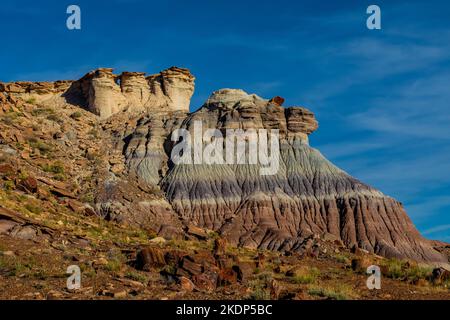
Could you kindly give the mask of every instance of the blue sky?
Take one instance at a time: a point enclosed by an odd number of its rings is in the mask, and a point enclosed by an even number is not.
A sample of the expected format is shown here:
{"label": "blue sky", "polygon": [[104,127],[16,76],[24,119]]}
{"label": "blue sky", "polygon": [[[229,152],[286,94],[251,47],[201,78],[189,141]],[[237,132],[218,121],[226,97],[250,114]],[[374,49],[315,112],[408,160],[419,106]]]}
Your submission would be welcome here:
{"label": "blue sky", "polygon": [[[76,79],[95,67],[114,67],[118,71],[143,71],[154,73],[173,65],[189,68],[197,78],[192,110],[198,108],[212,91],[225,87],[240,88],[267,98],[278,95],[286,98],[286,105],[303,105],[316,113],[321,128],[311,136],[311,145],[318,148],[333,162],[354,176],[403,202],[407,211],[417,226],[427,237],[450,241],[450,1],[317,1],[242,1],[220,0],[140,1],[136,0],[90,1],[20,1],[3,0],[0,5],[0,24],[2,32],[2,46],[0,52],[0,81]],[[71,4],[80,5],[82,14],[82,30],[70,31],[66,28],[66,7]],[[367,30],[366,25],[366,7],[371,4],[379,4],[382,14],[382,30]]]}

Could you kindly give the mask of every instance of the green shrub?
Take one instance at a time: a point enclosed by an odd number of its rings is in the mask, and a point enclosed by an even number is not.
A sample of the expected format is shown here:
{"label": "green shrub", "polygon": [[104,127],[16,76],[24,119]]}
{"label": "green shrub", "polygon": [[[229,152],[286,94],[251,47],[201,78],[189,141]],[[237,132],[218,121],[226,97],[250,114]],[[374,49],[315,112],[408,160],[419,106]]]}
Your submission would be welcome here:
{"label": "green shrub", "polygon": [[317,296],[329,299],[336,300],[347,300],[351,299],[352,293],[352,291],[350,287],[341,284],[336,287],[324,286],[313,286],[308,289],[308,294],[312,296]]}
{"label": "green shrub", "polygon": [[40,214],[42,212],[42,208],[41,208],[30,203],[28,203],[24,205],[24,208],[30,212],[36,214]]}
{"label": "green shrub", "polygon": [[39,107],[37,108],[32,110],[32,112],[31,112],[33,116],[42,116],[47,115],[54,114],[54,110],[50,108],[43,108]]}
{"label": "green shrub", "polygon": [[431,275],[432,271],[432,267],[424,267],[414,264],[409,263],[408,261],[395,259],[389,259],[382,262],[382,275],[389,278],[402,280],[407,281],[414,282],[420,279],[428,279]]}
{"label": "green shrub", "polygon": [[62,119],[61,119],[55,114],[51,114],[47,116],[47,119],[53,121],[57,123],[61,123],[63,122]]}
{"label": "green shrub", "polygon": [[147,276],[144,275],[137,272],[131,271],[126,273],[125,277],[135,281],[141,282],[141,283],[145,284],[149,281],[148,280]]}
{"label": "green shrub", "polygon": [[3,115],[2,119],[5,124],[10,125],[14,124],[16,119],[21,115],[17,112],[8,112],[4,115]]}
{"label": "green shrub", "polygon": [[320,273],[318,269],[314,267],[310,268],[309,267],[305,267],[303,268],[297,269],[292,279],[293,282],[299,284],[309,284],[314,283],[317,279],[317,278]]}
{"label": "green shrub", "polygon": [[251,289],[251,293],[249,297],[250,299],[255,300],[267,300],[271,299],[270,290],[270,283],[272,282],[273,278],[272,273],[268,272],[263,272],[259,274],[258,274],[254,280],[250,281],[249,282],[249,286]]}
{"label": "green shrub", "polygon": [[64,167],[61,162],[57,162],[55,163],[50,165],[46,164],[42,166],[43,171],[58,174],[63,174],[65,171]]}
{"label": "green shrub", "polygon": [[55,174],[53,177],[54,180],[60,181],[63,182],[61,181],[65,181],[67,180],[67,176],[64,174]]}
{"label": "green shrub", "polygon": [[34,104],[36,103],[36,99],[35,97],[32,97],[28,98],[25,102],[30,104]]}
{"label": "green shrub", "polygon": [[73,113],[70,115],[71,118],[76,120],[82,117],[83,114],[79,111],[77,111]]}
{"label": "green shrub", "polygon": [[15,187],[15,185],[13,181],[5,181],[3,185],[5,190],[10,191],[14,189]]}
{"label": "green shrub", "polygon": [[32,138],[28,140],[29,145],[34,149],[38,149],[41,153],[46,154],[52,151],[52,147],[44,143],[43,141],[35,139],[36,138]]}
{"label": "green shrub", "polygon": [[345,264],[349,264],[350,263],[350,259],[346,256],[342,254],[337,254],[334,256],[337,261],[337,262]]}

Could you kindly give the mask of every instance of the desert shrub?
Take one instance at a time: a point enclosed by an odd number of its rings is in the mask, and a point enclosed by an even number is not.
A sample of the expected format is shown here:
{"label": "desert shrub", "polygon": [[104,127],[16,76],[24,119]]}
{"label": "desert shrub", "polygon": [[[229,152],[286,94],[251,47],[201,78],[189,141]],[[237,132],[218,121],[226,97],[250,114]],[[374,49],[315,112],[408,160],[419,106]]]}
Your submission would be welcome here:
{"label": "desert shrub", "polygon": [[41,153],[46,154],[52,151],[52,147],[48,145],[42,141],[34,138],[32,138],[28,140],[29,145],[34,149],[38,149]]}
{"label": "desert shrub", "polygon": [[14,124],[16,119],[18,118],[20,114],[17,112],[9,112],[2,116],[2,118],[3,122],[8,125],[10,125]]}
{"label": "desert shrub", "polygon": [[91,193],[87,193],[89,194],[82,195],[80,199],[81,201],[81,202],[93,204],[95,199],[94,195]]}
{"label": "desert shrub", "polygon": [[32,112],[31,112],[33,116],[42,116],[54,114],[54,110],[50,108],[44,108],[40,107],[33,109]]}
{"label": "desert shrub", "polygon": [[99,136],[99,132],[95,129],[91,129],[88,133],[88,135],[90,135],[94,137],[94,138],[98,138]]}
{"label": "desert shrub", "polygon": [[255,300],[270,300],[271,296],[270,297],[270,293],[267,289],[260,285],[255,285],[257,286],[254,286],[250,295],[250,299]]}
{"label": "desert shrub", "polygon": [[320,273],[318,269],[314,267],[310,268],[311,267],[303,267],[296,270],[294,275],[292,276],[292,280],[294,283],[301,284],[307,284],[314,283],[317,279],[317,278]]}
{"label": "desert shrub", "polygon": [[249,296],[250,299],[255,300],[267,300],[271,299],[270,290],[270,284],[273,279],[272,273],[268,272],[262,272],[257,275],[253,280],[249,281],[249,288],[251,289],[251,293]]}
{"label": "desert shrub", "polygon": [[55,174],[53,177],[54,180],[61,181],[66,181],[67,179],[66,175],[64,174]]}
{"label": "desert shrub", "polygon": [[14,189],[15,187],[15,185],[13,181],[5,181],[3,185],[5,190],[10,191]]}
{"label": "desert shrub", "polygon": [[36,99],[35,97],[31,97],[26,100],[25,101],[25,102],[30,104],[34,104],[36,103]]}
{"label": "desert shrub", "polygon": [[108,271],[113,272],[117,272],[121,270],[122,265],[121,261],[117,260],[109,260],[105,267]]}
{"label": "desert shrub", "polygon": [[350,300],[353,295],[353,290],[348,286],[343,284],[339,284],[335,287],[327,286],[318,286],[316,285],[309,287],[308,292],[309,295],[314,296],[335,300]]}
{"label": "desert shrub", "polygon": [[111,272],[116,272],[120,271],[125,263],[126,259],[120,252],[112,252],[109,257],[108,262],[105,266],[105,269]]}
{"label": "desert shrub", "polygon": [[432,268],[409,263],[408,261],[395,259],[389,259],[382,262],[382,270],[383,276],[394,279],[399,279],[401,280],[414,282],[420,279],[427,279],[431,276]]}
{"label": "desert shrub", "polygon": [[47,116],[47,119],[53,121],[57,123],[61,123],[63,122],[62,119],[55,114],[51,114]]}
{"label": "desert shrub", "polygon": [[350,259],[346,256],[342,254],[337,254],[334,256],[337,262],[345,264],[349,264],[350,263]]}
{"label": "desert shrub", "polygon": [[148,280],[147,276],[137,272],[133,271],[130,271],[126,273],[125,277],[132,280],[140,282],[144,284],[145,284],[149,281]]}
{"label": "desert shrub", "polygon": [[31,271],[35,262],[31,259],[27,262],[19,261],[17,257],[1,256],[0,257],[0,270],[3,274],[3,272],[8,276],[18,276],[23,274],[26,275]]}
{"label": "desert shrub", "polygon": [[63,174],[65,171],[64,167],[61,162],[57,162],[53,164],[46,164],[42,166],[43,171],[58,174]]}
{"label": "desert shrub", "polygon": [[73,113],[69,116],[73,119],[76,120],[81,118],[82,117],[82,113],[79,111],[77,111]]}
{"label": "desert shrub", "polygon": [[413,266],[414,267],[410,267],[407,271],[407,280],[413,282],[414,282],[420,279],[430,279],[432,273],[432,269],[431,267]]}
{"label": "desert shrub", "polygon": [[28,211],[35,214],[40,214],[42,212],[42,208],[33,204],[29,203],[28,203],[24,205],[24,208]]}
{"label": "desert shrub", "polygon": [[253,300],[270,300],[271,296],[270,295],[270,291],[268,288],[268,281],[265,279],[258,278],[249,282],[249,287],[251,288],[251,292],[249,298]]}

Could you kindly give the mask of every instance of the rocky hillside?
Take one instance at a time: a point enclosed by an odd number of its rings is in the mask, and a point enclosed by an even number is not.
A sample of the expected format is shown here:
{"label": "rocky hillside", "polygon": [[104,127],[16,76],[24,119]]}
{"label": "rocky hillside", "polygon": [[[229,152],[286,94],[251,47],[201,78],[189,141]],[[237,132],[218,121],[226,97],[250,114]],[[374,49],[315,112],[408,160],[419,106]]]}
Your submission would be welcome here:
{"label": "rocky hillside", "polygon": [[[306,254],[312,250],[312,239],[319,238],[334,241],[354,250],[359,248],[378,255],[444,264],[448,262],[448,257],[441,249],[445,244],[436,244],[422,237],[409,219],[400,202],[357,180],[332,164],[317,150],[309,146],[308,136],[319,127],[312,112],[302,107],[283,107],[284,99],[277,97],[267,100],[234,88],[215,91],[200,109],[189,113],[190,99],[194,91],[194,78],[187,69],[173,67],[146,78],[145,73],[127,72],[117,75],[107,68],[95,70],[75,81],[0,83],[1,124],[0,140],[0,173],[3,178],[3,188],[32,195],[48,204],[48,215],[63,206],[80,215],[95,215],[124,226],[133,226],[168,239],[188,238],[204,229],[211,230],[234,246],[256,249],[267,249],[287,254]],[[275,175],[259,175],[260,166],[256,164],[175,164],[169,159],[175,143],[170,139],[174,130],[182,128],[192,133],[197,120],[206,128],[215,128],[223,132],[229,129],[279,129],[280,167]],[[31,238],[37,231],[25,225],[7,219],[0,221],[0,233],[11,235],[23,234]],[[16,206],[2,197],[1,208],[19,210],[21,206]],[[33,204],[29,204],[27,214],[32,215]]]}

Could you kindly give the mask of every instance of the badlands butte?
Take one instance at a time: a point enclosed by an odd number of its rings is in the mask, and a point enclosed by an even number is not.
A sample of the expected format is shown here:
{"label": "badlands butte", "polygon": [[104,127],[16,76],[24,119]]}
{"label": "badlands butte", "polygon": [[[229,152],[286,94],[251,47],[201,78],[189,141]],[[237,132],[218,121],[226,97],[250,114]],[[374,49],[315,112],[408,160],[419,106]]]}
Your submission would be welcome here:
{"label": "badlands butte", "polygon": [[[198,110],[190,112],[190,101],[194,91],[194,76],[187,69],[172,67],[157,74],[148,76],[141,72],[126,72],[115,74],[108,68],[97,69],[74,81],[0,83],[0,115],[2,119],[0,137],[0,171],[3,189],[0,200],[0,228],[3,250],[14,257],[20,251],[19,243],[7,245],[12,238],[35,243],[50,243],[53,249],[61,249],[57,239],[72,239],[65,244],[93,243],[95,236],[104,236],[100,245],[123,248],[124,243],[139,245],[174,243],[178,241],[214,241],[216,263],[219,269],[224,267],[218,256],[227,247],[258,252],[268,252],[283,257],[319,257],[331,253],[363,254],[378,259],[405,259],[414,263],[445,266],[449,263],[448,244],[423,238],[411,221],[400,202],[365,184],[334,165],[309,144],[308,138],[319,126],[314,114],[304,107],[283,107],[284,99],[279,96],[267,99],[236,89],[222,89],[214,92]],[[170,156],[175,143],[170,137],[177,128],[192,131],[196,121],[202,122],[203,129],[216,128],[225,134],[227,129],[279,129],[279,168],[275,175],[260,175],[260,165],[251,164],[174,164]],[[214,289],[226,276],[218,269],[218,280],[204,268],[182,272],[183,265],[200,263],[191,257],[187,263],[183,257],[168,258],[166,251],[149,249],[147,253],[137,252],[137,262],[168,264],[175,259],[178,269],[160,273],[172,276],[185,289],[191,285],[196,288],[213,279]],[[241,282],[243,272],[232,268],[227,275],[236,272]],[[434,277],[446,272],[437,268]],[[89,265],[98,265],[98,259]]]}

